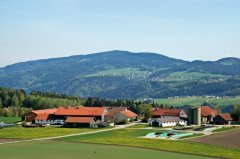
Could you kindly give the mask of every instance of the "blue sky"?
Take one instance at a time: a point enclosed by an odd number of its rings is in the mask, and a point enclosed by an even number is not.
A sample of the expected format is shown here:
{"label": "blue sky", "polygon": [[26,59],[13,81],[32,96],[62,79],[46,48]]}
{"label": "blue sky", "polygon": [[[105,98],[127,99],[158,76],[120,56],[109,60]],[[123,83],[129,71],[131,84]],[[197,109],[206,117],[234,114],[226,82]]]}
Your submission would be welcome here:
{"label": "blue sky", "polygon": [[228,56],[240,57],[240,0],[127,0],[0,0],[0,67],[17,62],[55,57],[60,57],[80,54],[84,54],[112,50],[125,50],[137,52],[154,52],[177,58],[188,60],[215,60]]}

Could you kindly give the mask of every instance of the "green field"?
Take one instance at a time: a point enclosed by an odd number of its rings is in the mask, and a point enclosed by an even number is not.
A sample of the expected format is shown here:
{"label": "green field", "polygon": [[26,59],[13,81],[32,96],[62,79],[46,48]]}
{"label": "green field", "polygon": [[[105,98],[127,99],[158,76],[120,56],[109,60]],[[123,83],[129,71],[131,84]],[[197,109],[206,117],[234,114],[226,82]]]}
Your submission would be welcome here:
{"label": "green field", "polygon": [[82,129],[76,128],[69,128],[51,127],[47,127],[39,128],[41,127],[36,128],[32,128],[16,127],[12,127],[10,128],[6,128],[0,129],[0,138],[9,139],[32,139],[49,137],[62,136],[62,135],[75,134],[82,133],[99,130],[100,129],[86,128],[80,128]]}
{"label": "green field", "polygon": [[3,122],[7,124],[11,124],[21,121],[21,117],[0,117],[0,122]]}
{"label": "green field", "polygon": [[83,77],[87,77],[102,76],[120,76],[131,77],[129,76],[139,77],[139,78],[143,76],[147,76],[150,74],[146,71],[140,71],[140,70],[136,68],[132,68],[126,67],[128,68],[115,69],[111,69],[103,71],[100,71],[96,73],[90,74],[89,74]]}
{"label": "green field", "polygon": [[184,71],[182,72],[176,72],[169,74],[168,78],[169,76],[169,80],[170,79],[173,81],[182,81],[189,80],[198,79],[196,80],[203,79],[215,78],[220,79],[218,78],[226,79],[227,77],[227,76],[215,74],[206,73],[194,72],[190,72]]}
{"label": "green field", "polygon": [[33,159],[31,158],[38,159],[79,159],[154,159],[158,158],[179,159],[207,159],[207,157],[197,156],[182,154],[167,152],[154,150],[139,148],[116,146],[103,145],[91,144],[75,143],[67,142],[45,141],[39,142],[32,142],[20,143],[4,145],[0,145],[0,158],[5,159],[3,158],[10,159]]}
{"label": "green field", "polygon": [[215,99],[199,97],[190,97],[188,98],[176,98],[170,99],[166,98],[156,99],[155,101],[156,103],[165,104],[173,106],[181,106],[186,105],[199,106],[203,104],[205,102],[212,102],[217,103],[218,106],[225,106],[237,104],[240,104],[240,97],[232,98],[223,98]]}
{"label": "green field", "polygon": [[138,137],[144,136],[149,133],[154,131],[155,130],[135,129],[124,129],[120,130],[116,130],[107,132],[99,133],[89,135],[77,136],[58,139],[62,141],[81,142],[91,143],[108,144],[123,145],[141,147],[157,149],[161,150],[172,151],[176,152],[203,155],[231,158],[239,158],[240,154],[240,149],[233,149],[216,146],[204,144],[197,143],[183,140],[179,141],[175,141],[156,139],[148,139],[140,138]]}

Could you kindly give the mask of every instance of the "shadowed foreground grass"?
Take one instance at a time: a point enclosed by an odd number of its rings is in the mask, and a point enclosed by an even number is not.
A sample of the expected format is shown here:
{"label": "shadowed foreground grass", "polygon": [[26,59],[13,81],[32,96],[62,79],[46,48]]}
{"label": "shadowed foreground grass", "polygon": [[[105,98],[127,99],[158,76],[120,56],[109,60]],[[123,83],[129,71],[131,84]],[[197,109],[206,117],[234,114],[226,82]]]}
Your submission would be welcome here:
{"label": "shadowed foreground grass", "polygon": [[197,143],[188,141],[175,141],[156,139],[150,139],[138,138],[145,135],[148,133],[154,132],[154,130],[149,130],[129,129],[125,129],[123,130],[117,130],[106,132],[99,133],[80,136],[69,137],[60,139],[58,140],[65,141],[79,142],[94,143],[110,144],[121,145],[126,145],[131,146],[151,148],[155,149],[185,153],[189,153],[193,154],[213,156],[218,157],[235,158],[239,158],[240,154],[240,149],[223,148],[223,147]]}
{"label": "shadowed foreground grass", "polygon": [[13,159],[33,159],[31,158],[38,159],[154,159],[158,158],[177,159],[207,159],[207,157],[198,156],[182,154],[153,150],[137,148],[118,146],[100,145],[92,144],[74,143],[66,142],[42,141],[40,142],[31,142],[12,144],[4,145],[0,145],[0,158]]}

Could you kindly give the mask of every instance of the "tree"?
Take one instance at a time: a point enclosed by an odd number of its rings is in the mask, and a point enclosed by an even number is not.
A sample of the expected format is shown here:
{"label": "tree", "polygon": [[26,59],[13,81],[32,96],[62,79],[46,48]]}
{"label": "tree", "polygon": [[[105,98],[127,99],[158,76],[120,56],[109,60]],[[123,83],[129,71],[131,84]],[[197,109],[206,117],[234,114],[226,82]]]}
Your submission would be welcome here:
{"label": "tree", "polygon": [[240,121],[240,105],[235,105],[232,112],[231,113],[232,116],[234,120]]}
{"label": "tree", "polygon": [[152,117],[152,105],[150,104],[140,104],[139,107],[139,114],[143,116],[144,116],[145,119],[148,119]]}
{"label": "tree", "polygon": [[20,105],[19,99],[18,98],[16,94],[14,94],[12,98],[12,106],[19,107]]}
{"label": "tree", "polygon": [[2,99],[0,97],[0,108],[4,107],[3,106]]}

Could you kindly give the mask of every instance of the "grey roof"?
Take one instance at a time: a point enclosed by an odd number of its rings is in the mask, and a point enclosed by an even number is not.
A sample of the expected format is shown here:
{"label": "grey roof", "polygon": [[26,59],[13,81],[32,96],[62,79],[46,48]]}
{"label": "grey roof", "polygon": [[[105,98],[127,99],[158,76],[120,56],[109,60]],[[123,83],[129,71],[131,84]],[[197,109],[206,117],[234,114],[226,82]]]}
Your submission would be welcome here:
{"label": "grey roof", "polygon": [[176,122],[183,121],[178,117],[171,117],[167,118],[156,118],[151,120],[156,120],[160,122]]}

